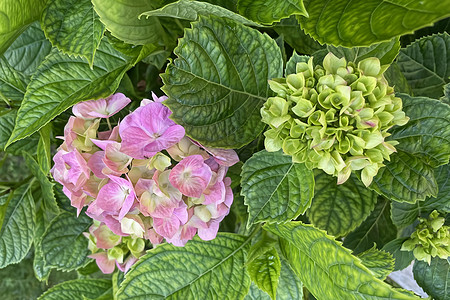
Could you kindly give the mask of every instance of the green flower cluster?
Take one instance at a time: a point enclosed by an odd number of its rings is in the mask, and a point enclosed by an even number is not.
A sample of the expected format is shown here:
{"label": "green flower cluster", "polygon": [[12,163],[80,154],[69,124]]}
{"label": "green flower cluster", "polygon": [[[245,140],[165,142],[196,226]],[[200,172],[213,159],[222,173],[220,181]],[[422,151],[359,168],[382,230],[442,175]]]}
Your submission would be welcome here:
{"label": "green flower cluster", "polygon": [[413,251],[414,256],[418,260],[424,261],[430,264],[431,258],[437,256],[443,259],[447,259],[450,255],[450,226],[444,226],[445,218],[439,216],[439,214],[435,209],[429,216],[428,221],[427,219],[419,218],[420,222],[415,231],[410,238],[403,243],[401,250],[404,251]]}
{"label": "green flower cluster", "polygon": [[350,176],[352,170],[361,170],[362,180],[367,187],[384,163],[395,150],[396,141],[384,141],[390,135],[387,131],[394,125],[405,125],[409,119],[402,110],[401,98],[395,97],[393,88],[389,86],[383,74],[386,69],[377,58],[368,58],[359,62],[357,66],[351,62],[347,63],[344,57],[339,59],[330,52],[323,60],[323,67],[319,65],[314,66],[312,57],[308,62],[299,62],[296,67],[296,74],[289,74],[286,78],[276,79],[269,82],[271,89],[278,95],[268,99],[261,109],[262,121],[269,125],[270,129],[265,132],[265,147],[267,151],[277,151],[281,149],[292,158],[294,162],[305,163],[309,169],[318,168],[329,174],[338,177],[338,184],[344,183]]}

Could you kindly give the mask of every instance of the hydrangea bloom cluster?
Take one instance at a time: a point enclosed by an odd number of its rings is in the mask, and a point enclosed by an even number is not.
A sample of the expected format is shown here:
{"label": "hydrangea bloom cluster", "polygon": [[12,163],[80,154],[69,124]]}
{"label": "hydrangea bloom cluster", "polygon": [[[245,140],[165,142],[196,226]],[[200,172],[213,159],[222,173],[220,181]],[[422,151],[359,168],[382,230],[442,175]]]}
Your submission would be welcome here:
{"label": "hydrangea bloom cluster", "polygon": [[143,252],[147,244],[160,244],[164,240],[177,246],[184,246],[186,242],[198,234],[201,239],[208,240],[215,238],[221,221],[228,213],[233,200],[230,177],[226,177],[228,167],[238,162],[239,158],[233,150],[211,149],[203,146],[185,136],[185,129],[170,119],[171,111],[161,103],[166,97],[158,97],[153,94],[153,100],[144,99],[139,108],[129,114],[116,126],[107,131],[98,131],[100,123],[105,117],[109,126],[109,118],[127,105],[131,101],[124,95],[119,93],[104,99],[82,102],[73,107],[74,116],[70,118],[64,130],[64,141],[54,157],[55,166],[51,169],[55,180],[63,185],[63,190],[79,214],[83,207],[87,206],[86,214],[95,220],[87,235],[91,242],[92,258],[95,258],[103,272],[108,273],[113,271],[115,265],[126,271]]}
{"label": "hydrangea bloom cluster", "polygon": [[416,226],[416,231],[412,233],[411,237],[403,243],[401,250],[404,251],[412,251],[416,259],[424,261],[430,264],[431,262],[431,258],[437,256],[443,259],[447,259],[450,255],[450,227],[444,225],[446,219],[440,216],[438,211],[434,210],[429,216],[428,219],[419,218],[420,223]]}
{"label": "hydrangea bloom cluster", "polygon": [[330,53],[323,59],[323,67],[319,65],[313,66],[313,57],[307,62],[299,62],[296,67],[296,74],[289,74],[286,78],[276,79],[269,82],[271,89],[278,95],[268,99],[261,109],[262,120],[271,127],[265,134],[265,146],[268,151],[277,151],[281,149],[287,154],[292,156],[293,162],[304,163],[309,169],[318,168],[327,173],[338,177],[338,184],[344,183],[354,170],[361,170],[361,178],[366,186],[370,185],[378,170],[395,150],[396,141],[385,141],[389,135],[388,130],[395,125],[404,125],[408,120],[403,111],[401,99],[394,96],[394,90],[388,84],[383,75],[385,69],[377,58],[368,58],[359,62],[357,66],[351,62],[347,63],[344,57],[339,59]]}

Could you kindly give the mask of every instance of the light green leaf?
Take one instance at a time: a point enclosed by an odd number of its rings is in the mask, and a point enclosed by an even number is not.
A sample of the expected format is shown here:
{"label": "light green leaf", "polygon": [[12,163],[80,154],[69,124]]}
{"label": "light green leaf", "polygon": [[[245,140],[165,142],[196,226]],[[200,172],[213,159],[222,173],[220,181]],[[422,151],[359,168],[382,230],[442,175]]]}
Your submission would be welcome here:
{"label": "light green leaf", "polygon": [[390,161],[384,161],[385,167],[381,168],[378,172],[369,188],[374,190],[378,193],[394,201],[402,202],[415,203],[423,200],[427,197],[437,195],[438,189],[434,174],[433,168],[426,164],[420,159],[401,150],[399,150],[390,156]]}
{"label": "light green leaf", "polygon": [[51,51],[51,43],[46,39],[43,31],[41,30],[39,22],[34,22],[14,41],[4,54],[5,58],[12,67],[23,74],[30,76],[35,72],[39,65]]}
{"label": "light green leaf", "polygon": [[399,127],[395,127],[390,131],[392,134],[391,138],[400,143],[395,147],[419,158],[420,157],[422,161],[434,168],[448,163],[450,156],[450,106],[440,101],[424,97],[414,97],[404,94],[397,95],[402,99],[403,105],[403,110],[410,119],[406,125]]}
{"label": "light green leaf", "polygon": [[271,298],[269,295],[260,289],[258,288],[256,284],[252,282],[248,293],[245,297],[244,300],[270,300]]}
{"label": "light green leaf", "polygon": [[14,69],[4,57],[0,56],[0,101],[2,102],[6,100],[7,103],[11,103],[11,101],[21,101],[23,98],[28,84],[30,80],[29,77]]}
{"label": "light green leaf", "polygon": [[46,3],[46,0],[4,0],[0,2],[0,55],[4,53],[5,51],[13,42],[27,27],[31,22],[38,20]]}
{"label": "light green leaf", "polygon": [[284,19],[280,21],[280,23],[274,25],[273,29],[281,36],[282,35],[287,43],[294,49],[299,53],[311,55],[318,50],[322,49],[326,47],[321,45],[304,32],[299,23],[297,17],[291,16],[290,18]]}
{"label": "light green leaf", "polygon": [[192,29],[187,29],[183,38],[179,40],[178,46],[173,52],[179,57],[167,66],[166,74],[161,75],[165,84],[163,89],[169,98],[165,103],[173,112],[171,118],[186,129],[187,135],[207,146],[229,148],[238,148],[250,142],[258,136],[264,128],[259,111],[263,104],[271,93],[268,84],[268,79],[281,77],[283,65],[280,51],[274,40],[258,31],[228,19],[224,19],[211,16],[200,18],[198,22],[193,23]]}
{"label": "light green leaf", "polygon": [[450,213],[450,165],[444,165],[434,171],[435,176],[439,192],[436,197],[431,197],[427,198],[423,201],[418,201],[413,204],[408,203],[392,202],[391,207],[391,216],[395,225],[399,227],[405,227],[413,223],[421,214],[429,214],[435,209],[442,212]]}
{"label": "light green leaf", "polygon": [[394,270],[394,259],[392,255],[388,252],[382,250],[378,250],[375,246],[370,249],[364,252],[359,254],[358,256],[361,260],[362,264],[367,267],[371,271],[372,271],[377,278],[381,280],[385,280],[388,275]]}
{"label": "light green leaf", "polygon": [[401,93],[412,94],[412,91],[405,77],[401,71],[400,68],[396,62],[393,62],[390,66],[385,72],[384,75],[390,86],[393,86],[394,88],[397,93]]}
{"label": "light green leaf", "polygon": [[228,18],[245,25],[254,26],[260,26],[260,25],[247,19],[246,18],[227,9],[220,6],[211,4],[206,2],[201,2],[189,0],[179,0],[179,1],[171,3],[161,8],[154,10],[145,12],[140,16],[157,17],[168,17],[187,20],[194,21],[198,20],[199,15],[206,16],[215,15],[213,16]]}
{"label": "light green leaf", "polygon": [[23,152],[23,156],[28,167],[31,172],[34,176],[39,182],[41,188],[43,201],[44,206],[47,211],[55,214],[59,214],[59,210],[53,190],[54,184],[50,182],[49,178],[46,175],[42,170],[39,165],[31,155],[27,152]]}
{"label": "light green leaf", "polygon": [[253,282],[255,282],[260,289],[269,294],[272,299],[276,298],[278,282],[279,280],[281,269],[281,264],[279,256],[276,249],[273,247],[267,251],[247,265],[249,275]]}
{"label": "light green leaf", "polygon": [[[0,215],[0,269],[12,264],[20,262],[27,254],[33,242],[35,226],[35,205],[30,191],[31,183],[25,183],[14,191],[8,202],[2,208],[6,207],[5,213],[3,219]],[[2,209],[0,206],[0,213]]]}
{"label": "light green leaf", "polygon": [[106,29],[110,31],[113,36],[128,43],[141,45],[160,42],[164,34],[164,30],[158,18],[154,17],[148,18],[139,18],[141,13],[153,10],[158,8],[159,1],[133,0],[109,1],[111,0],[92,0],[95,10],[100,17],[100,21],[105,25]]}
{"label": "light green leaf", "polygon": [[47,228],[41,240],[41,246],[44,258],[47,266],[55,267],[59,270],[68,271],[74,270],[86,265],[89,260],[86,256],[90,254],[88,247],[88,239],[81,234],[87,231],[93,220],[81,213],[78,219],[73,213],[63,212],[54,219],[52,221]]}
{"label": "light green leaf", "polygon": [[305,164],[293,163],[290,156],[284,155],[282,151],[274,152],[268,152],[264,150],[253,155],[243,166],[241,184],[242,186],[241,195],[245,196],[244,201],[248,208],[249,215],[248,226],[255,223],[265,222],[274,223],[272,222],[282,223],[294,219],[304,212],[311,204],[311,200],[314,194],[314,179],[313,172],[306,168]]}
{"label": "light green leaf", "polygon": [[[448,33],[442,33],[429,36],[423,37],[400,51],[397,63],[412,89],[415,96],[424,96],[437,99],[443,95],[442,86],[450,82],[450,64],[449,57],[447,53],[450,52],[450,37]],[[450,6],[447,4],[447,13]]]}
{"label": "light green leaf", "polygon": [[39,133],[40,137],[37,149],[37,159],[40,167],[46,176],[49,172],[51,167],[51,147],[50,143],[51,135],[52,128],[51,123],[49,123],[40,129]]}
{"label": "light green leaf", "polygon": [[379,249],[380,248],[390,241],[396,238],[397,234],[397,230],[390,219],[390,202],[383,199],[380,199],[376,205],[374,210],[360,226],[352,232],[346,236],[343,245],[348,248],[352,249],[354,254],[358,254],[371,248],[375,243]]}
{"label": "light green leaf", "polygon": [[285,224],[264,225],[266,229],[282,238],[283,252],[292,268],[308,290],[318,299],[350,299],[354,300],[361,299],[418,299],[412,295],[396,290],[377,278],[362,264],[360,259],[354,256],[338,242],[321,230],[315,228],[311,225],[306,225],[300,222],[292,222]]}
{"label": "light green leaf", "polygon": [[308,14],[303,4],[303,0],[238,0],[238,7],[239,13],[248,18],[259,23],[263,24],[270,25],[275,22],[279,21],[292,15],[302,15],[308,17]]}
{"label": "light green leaf", "polygon": [[400,42],[398,36],[388,41],[372,45],[368,47],[359,47],[347,48],[340,46],[336,47],[331,45],[326,46],[328,50],[334,54],[339,58],[344,57],[347,61],[347,62],[351,61],[356,64],[362,60],[371,57],[376,57],[380,59],[381,65],[388,65],[392,63],[397,56],[400,50]]}
{"label": "light green leaf", "polygon": [[[6,144],[13,130],[16,118],[17,110],[13,109],[3,113],[5,114],[0,114],[0,150],[3,151]],[[22,152],[25,151],[32,153],[34,153],[38,139],[36,135],[34,135],[26,139],[14,143],[6,149],[7,152],[16,155],[21,155]]]}
{"label": "light green leaf", "polygon": [[[52,287],[38,298],[38,300],[63,300],[86,299],[98,299],[102,296],[110,294],[112,290],[112,285],[111,280],[92,278],[87,279],[79,279],[67,281],[64,282]],[[110,295],[109,299],[112,299],[112,295]]]}
{"label": "light green leaf", "polygon": [[131,57],[126,55],[112,47],[108,39],[103,38],[95,57],[93,70],[83,58],[73,58],[54,49],[46,59],[39,67],[28,87],[23,101],[17,116],[17,122],[8,144],[26,137],[40,129],[56,116],[80,101],[99,98],[108,96],[116,90],[125,72],[135,64],[138,58],[142,55],[138,49],[133,49],[135,56]]}
{"label": "light green leaf", "polygon": [[94,9],[90,0],[81,0],[77,1],[67,0],[50,0],[43,12],[41,20],[42,26],[46,36],[54,46],[64,53],[72,55],[85,57],[92,67],[95,54],[103,35],[104,27]]}
{"label": "light green leaf", "polygon": [[323,172],[318,173],[315,177],[315,192],[311,207],[307,212],[308,217],[313,225],[327,231],[330,235],[337,236],[343,236],[350,232],[360,225],[370,214],[374,208],[377,201],[377,194],[367,189],[355,175],[351,176],[344,184],[336,185],[336,177],[330,176]]}
{"label": "light green leaf", "polygon": [[137,262],[127,274],[117,295],[117,299],[147,299],[151,295],[152,299],[242,299],[248,292],[250,285],[250,279],[244,267],[245,252],[249,245],[249,239],[239,235],[228,233],[219,233],[215,239],[210,241],[203,241],[196,237],[183,247],[178,247],[168,244],[163,244],[151,250]]}
{"label": "light green leaf", "polygon": [[293,54],[286,64],[285,75],[286,76],[290,74],[294,74],[296,73],[296,69],[297,63],[302,62],[303,62],[307,63],[310,57],[305,55],[298,55],[295,50],[294,50]]}
{"label": "light green leaf", "polygon": [[300,22],[304,30],[319,42],[335,45],[341,45],[346,47],[363,46],[369,46],[375,43],[389,40],[396,36],[402,35],[432,24],[440,19],[450,16],[450,6],[442,0],[413,1],[393,0],[389,1],[381,0],[336,0],[332,1],[314,0],[304,0],[305,6],[310,18],[300,17]]}
{"label": "light green leaf", "polygon": [[427,294],[433,297],[433,299],[440,300],[448,300],[450,296],[450,259],[440,259],[436,257],[431,259],[431,264],[429,265],[425,262],[416,260],[414,264],[413,271],[414,277],[417,282],[423,289]]}
{"label": "light green leaf", "polygon": [[410,265],[414,258],[413,252],[411,251],[402,251],[400,250],[403,244],[408,238],[404,238],[399,238],[391,241],[383,246],[382,250],[391,253],[394,258],[395,262],[394,272],[395,271],[404,269]]}

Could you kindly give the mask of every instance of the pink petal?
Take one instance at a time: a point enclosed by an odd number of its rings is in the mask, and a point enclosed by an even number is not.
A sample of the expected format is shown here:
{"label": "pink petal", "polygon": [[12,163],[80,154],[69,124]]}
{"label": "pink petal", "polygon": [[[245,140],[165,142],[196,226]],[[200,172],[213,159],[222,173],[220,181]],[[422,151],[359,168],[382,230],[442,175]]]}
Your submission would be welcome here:
{"label": "pink petal", "polygon": [[91,258],[95,259],[97,264],[101,271],[105,274],[110,274],[114,272],[115,266],[115,260],[113,259],[108,259],[108,257],[107,252],[99,252],[101,253],[97,253],[89,255],[88,257]]}
{"label": "pink petal", "polygon": [[222,180],[218,182],[216,182],[213,186],[208,188],[204,193],[205,201],[201,204],[207,205],[213,203],[219,204],[225,200],[225,191],[226,193],[225,186]]}
{"label": "pink petal", "polygon": [[215,220],[209,221],[208,228],[199,228],[198,230],[198,234],[201,239],[206,241],[214,239],[216,236],[219,228],[220,222]]}
{"label": "pink petal", "polygon": [[200,144],[199,142],[192,140],[194,144],[198,145],[199,147],[203,148],[214,157],[214,159],[218,164],[229,167],[239,162],[239,158],[237,154],[234,150],[230,149],[224,149],[212,148],[206,147]]}
{"label": "pink petal", "polygon": [[150,143],[146,146],[144,150],[150,152],[158,152],[162,150],[166,149],[174,145],[180,141],[185,135],[185,131],[183,127],[180,125],[173,125],[168,128],[164,132],[160,137],[156,138],[154,142]]}
{"label": "pink petal", "polygon": [[174,215],[170,216],[172,217],[166,218],[154,218],[153,221],[153,225],[156,232],[165,238],[171,238],[175,235],[181,224],[180,225],[180,220]]}
{"label": "pink petal", "polygon": [[210,181],[212,176],[212,172],[208,165],[205,164],[202,155],[193,155],[185,158],[174,167],[171,171],[169,176],[169,180],[172,185],[177,188],[185,195],[191,197],[200,198],[203,192],[207,187]]}
{"label": "pink petal", "polygon": [[117,239],[116,237],[117,237],[105,224],[101,224],[93,233],[96,239],[96,246],[99,248],[105,249],[109,249],[121,243],[121,238]]}
{"label": "pink petal", "polygon": [[105,152],[103,151],[96,151],[90,158],[88,162],[88,166],[92,171],[96,177],[101,178],[107,178],[107,177],[102,171],[106,166],[103,160]]}
{"label": "pink petal", "polygon": [[81,102],[75,105],[72,110],[75,116],[80,117],[87,119],[96,118],[107,118],[112,116],[122,109],[132,101],[121,93],[117,93],[105,99],[92,100]]}

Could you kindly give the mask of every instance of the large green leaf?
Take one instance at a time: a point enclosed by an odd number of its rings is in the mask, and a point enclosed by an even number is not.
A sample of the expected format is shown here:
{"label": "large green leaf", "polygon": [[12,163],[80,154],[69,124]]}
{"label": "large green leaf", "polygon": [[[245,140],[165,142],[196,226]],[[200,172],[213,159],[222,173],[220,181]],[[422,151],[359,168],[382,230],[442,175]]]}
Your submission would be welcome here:
{"label": "large green leaf", "polygon": [[307,17],[308,15],[303,4],[303,0],[238,0],[238,9],[241,14],[250,19],[259,23],[264,24],[270,25],[275,22],[279,21],[292,15],[302,15]]}
{"label": "large green leaf", "polygon": [[356,255],[371,248],[376,243],[377,247],[380,248],[384,246],[388,242],[396,238],[397,234],[397,230],[390,219],[390,202],[380,199],[376,205],[374,210],[370,215],[359,227],[349,234],[348,234],[344,240],[344,246],[353,250]]}
{"label": "large green leaf", "polygon": [[[397,62],[402,72],[410,85],[415,96],[424,96],[437,99],[443,95],[442,86],[449,82],[450,70],[449,51],[450,53],[450,37],[448,32],[425,37],[413,43],[400,51]],[[447,4],[447,11],[450,6]]]}
{"label": "large green leaf", "polygon": [[27,86],[29,82],[29,77],[14,69],[4,57],[0,56],[0,103],[6,100],[9,104],[13,101],[20,101],[23,99]]}
{"label": "large green leaf", "polygon": [[412,92],[411,88],[408,83],[400,68],[396,62],[393,62],[385,72],[384,75],[390,86],[394,86],[395,92],[400,93],[412,94]]}
{"label": "large green leaf", "polygon": [[199,19],[199,15],[206,16],[214,15],[215,16],[228,18],[240,23],[247,25],[254,26],[261,26],[254,22],[249,20],[242,16],[220,6],[215,5],[205,2],[201,2],[189,0],[179,0],[179,1],[171,3],[159,9],[154,10],[142,13],[142,16],[167,17],[189,20],[190,21],[195,21]]}
{"label": "large green leaf", "polygon": [[65,53],[77,56],[84,56],[92,66],[95,54],[103,35],[104,27],[94,9],[90,0],[81,0],[77,1],[67,0],[49,0],[47,5],[43,13],[41,21],[44,32],[53,45]]}
{"label": "large green leaf", "polygon": [[[0,215],[0,269],[10,264],[14,264],[20,262],[27,254],[33,242],[35,226],[35,208],[34,201],[31,195],[31,183],[25,183],[14,191],[8,202],[4,205],[6,208],[3,219]],[[0,206],[0,211],[3,209]]]}
{"label": "large green leaf", "polygon": [[41,30],[39,22],[35,22],[28,27],[11,45],[4,54],[5,58],[12,67],[18,71],[26,75],[32,75],[36,70],[39,65],[51,51],[51,43],[46,39],[43,31]]}
{"label": "large green leaf", "polygon": [[377,175],[374,177],[373,182],[369,187],[379,193],[392,200],[402,202],[415,203],[423,200],[427,197],[437,195],[438,189],[434,174],[433,168],[424,162],[419,158],[409,154],[399,149],[396,153],[392,154],[389,161],[384,162],[385,166],[379,170]]}
{"label": "large green leaf", "polygon": [[227,233],[219,233],[215,239],[210,241],[202,241],[197,237],[190,241],[183,247],[178,247],[168,244],[164,244],[151,250],[137,262],[127,274],[117,295],[117,299],[147,299],[151,295],[151,299],[241,299],[247,294],[250,284],[250,279],[244,267],[245,252],[249,245],[249,239],[239,235]]}
{"label": "large green leaf", "polygon": [[256,30],[230,20],[211,16],[200,18],[198,22],[193,23],[192,28],[187,30],[174,52],[179,57],[168,65],[166,72],[162,77],[165,84],[163,89],[170,98],[164,103],[173,111],[171,118],[186,129],[188,135],[203,144],[209,146],[229,148],[238,148],[253,141],[264,128],[264,124],[261,122],[260,109],[271,92],[268,86],[268,79],[281,77],[283,65],[280,51],[274,40]]}
{"label": "large green leaf", "polygon": [[87,279],[79,279],[67,281],[54,286],[48,290],[37,299],[41,300],[64,300],[87,299],[112,299],[112,284],[110,280],[93,278],[89,278]]}
{"label": "large green leaf", "polygon": [[78,219],[73,213],[64,212],[57,216],[48,226],[41,240],[41,248],[47,266],[55,267],[60,270],[67,271],[74,270],[83,266],[90,260],[86,257],[91,253],[88,247],[88,240],[82,233],[87,231],[93,220],[81,213]]}
{"label": "large green leaf", "polygon": [[47,0],[4,0],[0,2],[0,55],[4,53],[4,52],[11,44],[27,27],[31,23],[36,20],[38,20],[45,5]]}
{"label": "large green leaf", "polygon": [[290,156],[284,155],[282,151],[274,152],[268,152],[264,150],[253,155],[243,166],[241,183],[242,187],[241,194],[245,197],[244,201],[248,208],[249,216],[248,225],[263,222],[272,222],[282,223],[294,219],[304,212],[310,206],[312,198],[314,194],[314,179],[313,172],[306,168],[305,164],[293,163]]}
{"label": "large green leaf", "polygon": [[316,51],[325,47],[322,46],[308,35],[304,32],[295,16],[291,16],[290,18],[284,19],[280,21],[280,23],[274,25],[273,29],[280,35],[282,35],[287,43],[299,53],[311,55]]}
{"label": "large green leaf", "polygon": [[379,299],[419,299],[409,294],[395,289],[377,278],[362,264],[360,259],[354,256],[338,242],[321,230],[315,228],[311,225],[306,225],[300,222],[291,222],[286,224],[264,225],[266,229],[282,238],[283,253],[298,276],[308,290],[318,299]]}
{"label": "large green leaf", "polygon": [[335,45],[341,45],[346,47],[363,46],[368,46],[375,43],[388,40],[396,36],[402,35],[431,24],[438,20],[450,15],[450,6],[444,1],[438,0],[416,1],[393,0],[389,1],[379,0],[306,0],[305,6],[310,18],[300,17],[300,23],[305,31],[320,42]]}
{"label": "large green leaf", "polygon": [[[6,144],[13,130],[16,118],[17,110],[13,109],[6,112],[0,116],[0,150],[3,151]],[[7,152],[16,155],[21,155],[22,152],[25,151],[33,153],[36,148],[36,144],[38,143],[37,135],[34,135],[26,139],[19,141],[13,144],[8,147]]]}
{"label": "large green leaf", "polygon": [[323,172],[318,172],[315,177],[315,189],[314,196],[311,207],[307,212],[307,216],[316,227],[326,230],[330,235],[337,236],[343,236],[358,227],[369,215],[374,208],[377,201],[377,194],[367,189],[355,175],[351,176],[344,184],[337,185],[335,177],[330,176]]}
{"label": "large green leaf", "polygon": [[390,253],[385,251],[379,250],[375,246],[370,249],[364,252],[359,254],[358,256],[361,260],[364,266],[366,266],[369,270],[373,272],[376,277],[381,280],[385,280],[388,275],[394,270],[394,258]]}
{"label": "large green leaf", "polygon": [[414,277],[417,282],[423,289],[427,294],[433,297],[433,299],[440,300],[448,300],[450,297],[450,259],[440,259],[437,257],[431,259],[431,263],[429,266],[426,262],[420,261],[416,261],[413,268]]}
{"label": "large green leaf", "polygon": [[450,106],[440,101],[424,97],[414,97],[404,94],[397,95],[402,98],[403,104],[403,110],[410,119],[406,125],[399,127],[395,127],[390,131],[392,134],[391,138],[399,142],[396,148],[404,151],[417,157],[420,157],[422,161],[434,168],[448,163],[450,156]]}
{"label": "large green leaf", "polygon": [[418,201],[413,204],[408,203],[392,202],[391,207],[391,213],[394,224],[399,227],[405,227],[413,223],[421,214],[429,214],[435,209],[443,212],[450,213],[450,165],[444,165],[435,170],[435,176],[439,192],[435,197],[430,197],[422,201]]}
{"label": "large green leaf", "polygon": [[257,287],[257,285],[253,282],[252,282],[248,293],[245,297],[244,300],[270,300],[271,298],[269,295]]}
{"label": "large green leaf", "polygon": [[141,45],[160,42],[164,34],[164,30],[158,18],[154,17],[146,18],[139,18],[141,13],[153,10],[159,7],[162,1],[130,0],[113,1],[107,0],[92,0],[95,10],[100,17],[100,21],[105,25],[106,29],[110,31],[112,35],[119,39],[128,43]]}
{"label": "large green leaf", "polygon": [[134,56],[128,56],[117,50],[109,43],[109,39],[103,38],[94,61],[93,70],[89,66],[88,62],[81,58],[73,58],[54,49],[46,59],[39,67],[28,87],[23,101],[17,115],[17,122],[8,144],[26,137],[35,132],[68,108],[81,101],[108,96],[115,91],[126,71],[133,66],[141,55],[140,48],[133,52]]}
{"label": "large green leaf", "polygon": [[402,270],[409,266],[414,259],[414,256],[412,251],[401,251],[401,250],[403,243],[409,238],[400,238],[393,240],[383,246],[382,250],[386,251],[390,253],[391,253],[394,258],[395,262],[394,271],[401,270]]}
{"label": "large green leaf", "polygon": [[261,255],[250,262],[247,266],[248,272],[252,280],[260,289],[269,294],[272,299],[276,298],[278,284],[281,271],[281,264],[279,256],[277,250],[273,247]]}
{"label": "large green leaf", "polygon": [[331,45],[326,46],[328,50],[340,58],[343,57],[347,60],[347,62],[351,61],[357,64],[360,61],[370,57],[376,57],[380,59],[381,65],[388,65],[392,63],[397,56],[400,50],[400,42],[398,36],[388,41],[372,45],[368,47],[358,47],[348,48],[340,46],[336,47]]}
{"label": "large green leaf", "polygon": [[36,211],[36,225],[34,241],[35,245],[34,246],[34,252],[33,267],[34,273],[36,277],[39,281],[47,281],[50,275],[51,267],[47,266],[45,262],[40,244],[42,236],[45,232],[46,227],[48,223],[46,210],[42,207]]}

